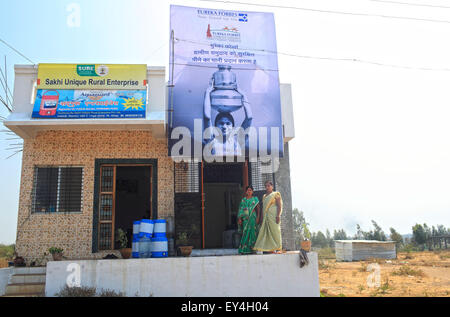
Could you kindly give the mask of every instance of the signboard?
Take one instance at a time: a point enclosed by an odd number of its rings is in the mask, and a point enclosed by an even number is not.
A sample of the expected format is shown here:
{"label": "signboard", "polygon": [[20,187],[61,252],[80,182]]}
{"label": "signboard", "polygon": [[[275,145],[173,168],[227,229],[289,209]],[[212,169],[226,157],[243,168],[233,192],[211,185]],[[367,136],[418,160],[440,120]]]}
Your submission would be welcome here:
{"label": "signboard", "polygon": [[119,64],[39,64],[38,69],[38,76],[37,89],[44,89],[100,89],[121,90],[128,89],[133,90],[146,89],[147,69],[146,65],[142,64],[137,65]]}
{"label": "signboard", "polygon": [[55,118],[70,119],[93,118],[145,118],[147,90],[61,90],[63,89],[54,90],[38,89],[32,114],[32,118]]}
{"label": "signboard", "polygon": [[[208,161],[212,156],[215,161],[219,157],[261,157],[266,155],[283,156],[283,141],[277,54],[274,19],[273,13],[266,13],[197,8],[172,5],[170,25],[173,36],[171,40],[170,80],[173,87],[169,94],[169,129],[169,154],[173,157],[193,157]],[[190,141],[188,147],[187,136]]]}

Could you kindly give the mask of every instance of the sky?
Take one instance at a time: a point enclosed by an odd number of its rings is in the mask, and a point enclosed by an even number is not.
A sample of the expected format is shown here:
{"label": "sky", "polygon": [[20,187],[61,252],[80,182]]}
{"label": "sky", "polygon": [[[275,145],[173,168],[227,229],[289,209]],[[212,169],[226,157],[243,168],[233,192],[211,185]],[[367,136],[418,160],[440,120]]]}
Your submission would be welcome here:
{"label": "sky", "polygon": [[[387,233],[391,227],[404,234],[411,233],[411,228],[415,223],[440,224],[450,227],[450,91],[450,47],[448,40],[450,33],[450,8],[399,4],[386,1],[360,0],[240,1],[248,3],[295,7],[314,10],[302,10],[205,1],[117,0],[76,1],[46,0],[0,0],[0,38],[13,46],[35,63],[130,63],[169,67],[169,4],[208,8],[268,12],[274,12],[277,40],[278,56],[280,82],[291,84],[294,110],[295,138],[289,143],[293,207],[302,210],[313,231],[344,228],[349,234],[354,234],[359,223],[363,230],[371,230],[371,220],[375,220]],[[5,159],[14,152],[7,150],[8,136],[0,133],[0,243],[15,242],[20,180],[21,154]],[[13,87],[13,65],[31,63],[0,42],[0,63],[6,54],[9,86]],[[403,0],[408,3],[445,6],[445,0]],[[73,18],[74,8],[79,11],[79,22]],[[6,116],[8,111],[0,107],[0,115]],[[385,16],[409,17],[414,19],[389,18]]]}

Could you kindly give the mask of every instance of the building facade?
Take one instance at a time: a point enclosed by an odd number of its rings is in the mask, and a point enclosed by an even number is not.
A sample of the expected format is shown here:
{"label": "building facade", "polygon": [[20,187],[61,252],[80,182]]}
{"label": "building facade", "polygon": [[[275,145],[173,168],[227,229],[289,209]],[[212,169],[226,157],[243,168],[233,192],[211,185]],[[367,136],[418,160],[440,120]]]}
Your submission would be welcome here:
{"label": "building facade", "polygon": [[170,233],[177,246],[177,233],[192,230],[192,242],[197,249],[230,248],[228,238],[235,230],[237,206],[246,185],[252,185],[258,195],[263,194],[263,181],[270,178],[283,196],[282,233],[284,250],[292,250],[294,246],[289,161],[289,142],[294,136],[291,95],[289,85],[280,85],[284,139],[284,157],[280,158],[280,167],[274,174],[267,167],[267,163],[256,161],[236,163],[174,162],[168,154],[167,129],[167,88],[164,67],[147,67],[148,96],[145,118],[129,119],[36,119],[31,116],[36,92],[37,70],[36,66],[15,65],[14,100],[13,111],[3,124],[23,139],[23,149],[16,246],[16,252],[28,261],[39,258],[51,247],[63,248],[65,257],[69,259],[83,259],[100,258],[112,253],[120,257],[113,233],[120,227],[125,230],[131,242],[132,221],[144,218],[164,218],[169,221]]}

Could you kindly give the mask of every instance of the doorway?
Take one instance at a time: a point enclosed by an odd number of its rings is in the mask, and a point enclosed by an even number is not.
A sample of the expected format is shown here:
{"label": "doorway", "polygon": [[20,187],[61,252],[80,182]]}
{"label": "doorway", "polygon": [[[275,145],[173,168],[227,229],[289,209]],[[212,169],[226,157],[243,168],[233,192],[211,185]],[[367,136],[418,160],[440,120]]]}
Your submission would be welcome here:
{"label": "doorway", "polygon": [[[157,217],[156,208],[156,161],[152,164],[144,163],[151,160],[96,160],[95,190],[94,197],[94,215],[93,248],[94,252],[101,250],[106,250],[119,249],[120,245],[115,240],[115,236],[118,229],[122,229],[126,234],[128,242],[126,247],[131,247],[132,239],[133,222],[142,219],[152,219]],[[144,164],[134,164],[132,163],[142,161]]]}
{"label": "doorway", "polygon": [[[128,247],[131,247],[132,235],[132,227],[133,221],[144,219],[151,219],[151,166],[117,166],[116,171],[115,211],[115,218],[114,227],[115,231],[120,228],[126,232],[128,240]],[[114,249],[121,248],[116,241]]]}
{"label": "doorway", "polygon": [[244,163],[205,163],[203,169],[204,216],[204,248],[233,248],[232,241],[233,233],[237,231],[237,216],[240,202],[243,196],[244,178]]}

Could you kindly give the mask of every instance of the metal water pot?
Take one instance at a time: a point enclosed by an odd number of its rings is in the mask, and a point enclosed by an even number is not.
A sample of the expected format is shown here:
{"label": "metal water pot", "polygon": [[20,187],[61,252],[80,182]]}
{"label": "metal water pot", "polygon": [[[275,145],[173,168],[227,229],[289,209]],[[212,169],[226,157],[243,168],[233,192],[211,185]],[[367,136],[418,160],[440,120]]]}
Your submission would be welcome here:
{"label": "metal water pot", "polygon": [[230,112],[235,111],[241,108],[243,104],[243,98],[241,94],[237,92],[236,76],[231,70],[231,65],[218,65],[219,70],[213,74],[214,84],[214,89],[211,93],[211,107],[220,112]]}

